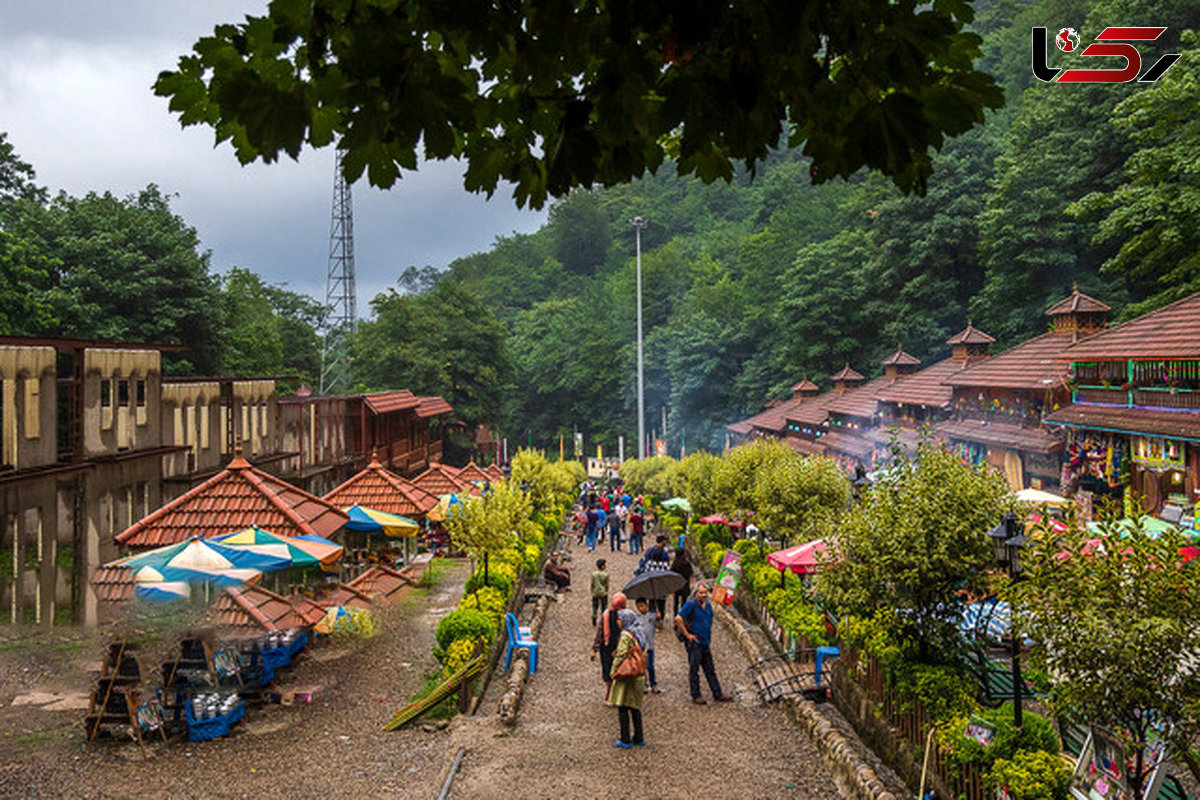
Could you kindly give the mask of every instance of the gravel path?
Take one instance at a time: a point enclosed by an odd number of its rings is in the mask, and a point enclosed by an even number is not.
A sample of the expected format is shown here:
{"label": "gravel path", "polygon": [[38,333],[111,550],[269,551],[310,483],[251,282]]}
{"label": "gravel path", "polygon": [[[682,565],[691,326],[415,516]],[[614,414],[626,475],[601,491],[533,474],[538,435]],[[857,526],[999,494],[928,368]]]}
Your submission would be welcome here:
{"label": "gravel path", "polygon": [[517,726],[509,732],[494,717],[494,706],[480,710],[491,715],[457,721],[451,735],[452,751],[461,745],[468,749],[451,796],[455,798],[567,797],[658,798],[697,796],[752,798],[834,798],[840,796],[822,759],[779,709],[760,706],[745,687],[747,663],[724,628],[714,622],[714,658],[723,689],[739,698],[736,703],[693,706],[687,691],[686,651],[669,630],[660,631],[656,640],[656,666],[662,695],[646,695],[643,711],[648,746],[621,752],[612,746],[618,735],[616,710],[605,706],[598,662],[588,660],[594,630],[590,621],[589,577],[596,557],[607,557],[614,591],[631,578],[637,559],[626,553],[612,555],[606,543],[590,556],[583,547],[574,547],[574,589],[551,608],[541,636],[538,674],[529,682]]}

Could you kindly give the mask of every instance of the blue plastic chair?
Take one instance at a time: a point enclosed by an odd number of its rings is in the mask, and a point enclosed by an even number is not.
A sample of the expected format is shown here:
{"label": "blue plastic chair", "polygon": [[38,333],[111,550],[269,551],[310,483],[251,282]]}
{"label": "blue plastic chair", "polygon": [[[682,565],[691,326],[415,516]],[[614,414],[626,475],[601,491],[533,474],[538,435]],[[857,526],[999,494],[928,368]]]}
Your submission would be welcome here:
{"label": "blue plastic chair", "polygon": [[816,648],[815,663],[815,681],[816,685],[820,686],[824,663],[827,658],[836,658],[840,656],[840,650],[839,646],[822,646]]}
{"label": "blue plastic chair", "polygon": [[506,654],[505,671],[510,668],[513,651],[522,647],[529,651],[529,673],[532,677],[536,672],[537,664],[538,643],[528,638],[530,634],[530,628],[519,626],[516,617],[511,613],[506,613],[505,620],[508,636]]}

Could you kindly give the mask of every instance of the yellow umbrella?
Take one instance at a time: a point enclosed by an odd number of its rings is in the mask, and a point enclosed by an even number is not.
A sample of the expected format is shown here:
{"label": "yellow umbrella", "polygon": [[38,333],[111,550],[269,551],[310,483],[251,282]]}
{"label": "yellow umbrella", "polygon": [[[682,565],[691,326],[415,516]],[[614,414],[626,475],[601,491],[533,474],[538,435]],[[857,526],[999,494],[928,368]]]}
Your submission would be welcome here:
{"label": "yellow umbrella", "polygon": [[351,517],[344,527],[349,530],[369,532],[381,532],[390,537],[415,537],[419,531],[419,527],[416,522],[405,517],[355,505],[343,510]]}

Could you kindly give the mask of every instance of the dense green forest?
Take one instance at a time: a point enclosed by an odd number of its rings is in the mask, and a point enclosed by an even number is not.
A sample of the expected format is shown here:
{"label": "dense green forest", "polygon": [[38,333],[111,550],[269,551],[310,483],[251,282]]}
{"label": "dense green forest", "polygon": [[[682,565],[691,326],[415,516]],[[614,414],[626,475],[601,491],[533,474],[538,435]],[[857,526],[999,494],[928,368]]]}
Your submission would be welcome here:
{"label": "dense green forest", "polygon": [[[589,452],[636,432],[634,217],[650,221],[642,236],[648,429],[659,428],[666,407],[669,450],[722,446],[724,426],[761,408],[803,375],[820,381],[847,362],[871,377],[898,343],[928,364],[947,355],[946,339],[972,319],[1005,347],[1046,330],[1045,309],[1077,285],[1128,317],[1200,289],[1200,46],[1185,30],[1200,25],[1200,4],[1163,1],[1000,0],[977,3],[976,30],[984,37],[984,66],[1006,88],[1006,107],[940,150],[926,196],[901,196],[886,178],[864,172],[853,179],[812,186],[807,163],[795,152],[778,152],[758,174],[706,185],[664,169],[629,185],[601,191],[577,191],[552,208],[547,224],[536,233],[501,238],[490,251],[457,260],[443,273],[413,270],[408,279],[405,313],[452,290],[476,298],[504,329],[506,360],[487,360],[515,388],[489,398],[509,440],[554,448],[560,434],[584,431]],[[1144,67],[1169,51],[1185,55],[1155,84],[1041,84],[1030,75],[1030,27],[1076,27],[1087,41],[1106,25],[1168,25],[1163,38],[1143,50]],[[1051,44],[1051,66],[1071,65]]]}
{"label": "dense green forest", "polygon": [[[1200,288],[1200,43],[1188,30],[1200,26],[1200,3],[1174,0],[979,0],[974,28],[983,40],[983,66],[1005,89],[1006,105],[973,130],[943,143],[925,196],[901,196],[890,180],[869,172],[813,186],[809,163],[796,151],[778,150],[758,172],[708,184],[675,175],[671,164],[626,186],[574,193],[552,207],[547,223],[536,233],[499,238],[490,250],[456,260],[445,270],[410,268],[372,306],[351,344],[356,381],[362,389],[403,387],[448,398],[466,423],[492,425],[514,443],[554,448],[560,434],[583,431],[589,452],[635,432],[635,237],[627,221],[642,215],[648,429],[660,427],[664,408],[670,450],[721,447],[725,425],[761,408],[804,374],[819,382],[847,362],[869,376],[898,344],[927,363],[946,356],[945,339],[971,319],[1006,346],[1045,330],[1044,309],[1077,285],[1129,317]],[[188,344],[193,348],[168,364],[174,372],[295,375],[311,382],[319,370],[319,302],[265,282],[248,267],[215,274],[197,236],[153,185],[132,197],[49,195],[0,133],[0,331]],[[1144,68],[1169,51],[1184,56],[1157,84],[1041,84],[1030,75],[1030,27],[1077,27],[1086,43],[1109,24],[1169,26],[1160,41],[1140,44]],[[1072,57],[1050,46],[1050,66],[1067,66]]]}

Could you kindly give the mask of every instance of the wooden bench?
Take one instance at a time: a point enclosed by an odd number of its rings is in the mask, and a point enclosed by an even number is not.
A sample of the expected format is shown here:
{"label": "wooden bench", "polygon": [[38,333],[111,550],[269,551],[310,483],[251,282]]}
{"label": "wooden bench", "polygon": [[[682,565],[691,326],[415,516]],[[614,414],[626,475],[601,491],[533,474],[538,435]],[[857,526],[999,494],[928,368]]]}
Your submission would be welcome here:
{"label": "wooden bench", "polygon": [[756,689],[758,699],[765,703],[774,702],[786,696],[801,695],[818,702],[827,698],[827,687],[817,685],[815,673],[815,662],[804,657],[814,655],[816,651],[800,651],[801,661],[795,661],[785,654],[778,654],[770,656],[752,664],[748,669]]}

